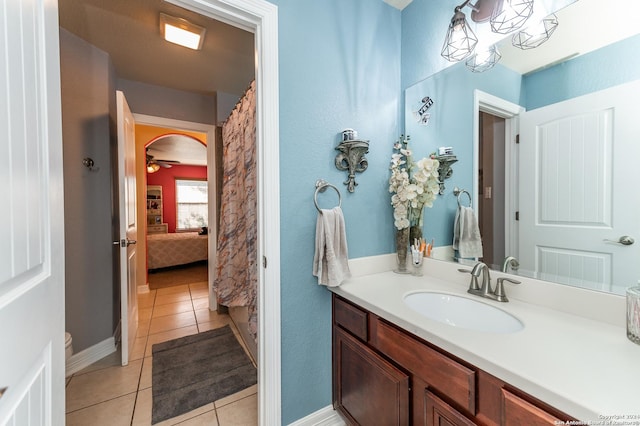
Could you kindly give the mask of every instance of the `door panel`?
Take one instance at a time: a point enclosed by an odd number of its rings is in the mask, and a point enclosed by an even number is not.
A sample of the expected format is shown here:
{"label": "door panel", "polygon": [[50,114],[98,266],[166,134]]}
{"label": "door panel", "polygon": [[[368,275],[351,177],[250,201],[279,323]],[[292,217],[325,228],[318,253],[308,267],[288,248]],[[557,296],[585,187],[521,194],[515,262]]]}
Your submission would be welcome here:
{"label": "door panel", "polygon": [[135,122],[124,95],[121,91],[117,91],[118,148],[119,204],[120,242],[120,263],[121,343],[121,360],[123,366],[128,364],[129,357],[137,332],[138,318],[136,269],[137,255],[136,188],[135,150]]}
{"label": "door panel", "polygon": [[639,244],[628,245],[611,243],[622,236],[640,237],[640,225],[634,215],[640,208],[640,198],[634,196],[636,183],[640,181],[640,169],[635,163],[640,153],[640,147],[636,140],[640,130],[640,122],[634,114],[633,100],[640,94],[640,83],[636,82],[601,91],[527,112],[521,115],[520,214],[520,263],[523,270],[533,271],[537,278],[599,290],[621,293],[624,288],[635,283],[640,272],[636,266],[640,253]]}
{"label": "door panel", "polygon": [[3,231],[0,240],[0,353],[0,424],[64,424],[64,245],[61,116],[57,7],[54,2],[0,0],[0,57],[11,59],[0,61],[0,168],[2,183],[0,193],[4,206],[0,211],[0,221]]}

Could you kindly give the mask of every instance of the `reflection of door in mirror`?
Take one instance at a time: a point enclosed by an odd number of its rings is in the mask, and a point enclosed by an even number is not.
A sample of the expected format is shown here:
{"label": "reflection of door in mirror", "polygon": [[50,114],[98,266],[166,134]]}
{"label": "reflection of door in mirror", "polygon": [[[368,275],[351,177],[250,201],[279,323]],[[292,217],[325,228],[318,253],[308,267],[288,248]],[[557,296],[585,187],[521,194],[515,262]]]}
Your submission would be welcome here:
{"label": "reflection of door in mirror", "polygon": [[635,284],[638,277],[638,260],[640,256],[640,247],[615,242],[623,235],[637,236],[639,225],[637,214],[640,208],[637,184],[640,180],[640,168],[637,163],[640,153],[637,137],[640,131],[635,102],[640,96],[640,82],[634,82],[529,111],[521,115],[521,158],[528,160],[520,163],[520,257],[522,269],[533,271],[537,278],[621,294],[624,288]]}
{"label": "reflection of door in mirror", "polygon": [[478,183],[479,193],[474,196],[478,201],[478,220],[483,243],[483,263],[494,266],[499,265],[505,257],[505,196],[505,119],[486,112],[480,111],[479,116],[479,150]]}
{"label": "reflection of door in mirror", "polygon": [[[518,257],[518,233],[516,215],[518,208],[518,159],[519,155],[516,143],[519,115],[525,110],[521,106],[476,89],[474,93],[474,106],[473,191],[477,200],[479,224],[483,245],[483,261],[493,269],[502,270],[506,256]],[[515,272],[511,268],[508,272]]]}

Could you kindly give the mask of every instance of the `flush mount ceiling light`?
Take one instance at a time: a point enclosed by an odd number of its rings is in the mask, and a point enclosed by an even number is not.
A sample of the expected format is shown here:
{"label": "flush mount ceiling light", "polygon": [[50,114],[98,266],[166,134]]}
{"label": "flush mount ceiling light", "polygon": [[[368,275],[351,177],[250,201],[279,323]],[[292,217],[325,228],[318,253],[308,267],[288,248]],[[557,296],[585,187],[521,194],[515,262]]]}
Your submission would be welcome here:
{"label": "flush mount ceiling light", "polygon": [[456,7],[447,32],[441,54],[444,58],[451,62],[456,62],[467,58],[473,51],[478,41],[476,36],[469,26],[465,16],[460,10],[467,5],[470,0],[466,0],[462,5]]}
{"label": "flush mount ceiling light", "polygon": [[204,39],[206,29],[183,19],[160,13],[160,30],[165,40],[194,50],[201,50]]}
{"label": "flush mount ceiling light", "polygon": [[475,53],[465,61],[465,65],[473,72],[480,73],[488,70],[492,68],[502,57],[495,45],[490,46],[490,47],[482,49],[476,49]]}
{"label": "flush mount ceiling light", "polygon": [[558,20],[555,14],[552,14],[543,19],[540,23],[517,33],[512,38],[512,45],[524,50],[536,48],[548,40],[558,26]]}
{"label": "flush mount ceiling light", "polygon": [[524,24],[533,13],[533,0],[501,0],[503,1],[496,1],[490,20],[491,27],[493,32],[501,34],[508,34],[522,27]]}

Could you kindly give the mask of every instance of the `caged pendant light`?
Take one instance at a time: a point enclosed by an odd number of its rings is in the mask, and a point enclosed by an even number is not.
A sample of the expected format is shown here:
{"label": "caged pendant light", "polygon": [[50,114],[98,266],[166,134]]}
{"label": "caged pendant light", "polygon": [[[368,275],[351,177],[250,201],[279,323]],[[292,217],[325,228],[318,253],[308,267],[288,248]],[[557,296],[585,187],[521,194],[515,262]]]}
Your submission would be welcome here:
{"label": "caged pendant light", "polygon": [[451,62],[456,62],[467,58],[473,51],[478,41],[476,36],[469,26],[465,16],[461,9],[468,4],[470,0],[466,0],[462,5],[456,7],[447,32],[441,54],[444,58]]}
{"label": "caged pendant light", "polygon": [[467,68],[476,73],[480,73],[491,69],[497,63],[498,63],[502,56],[496,46],[493,45],[483,49],[476,49],[476,52],[465,61],[465,64]]}
{"label": "caged pendant light", "polygon": [[491,27],[493,32],[501,34],[507,34],[519,29],[524,25],[533,12],[533,0],[498,0],[495,4],[490,20]]}
{"label": "caged pendant light", "polygon": [[555,14],[552,14],[543,19],[538,25],[535,25],[519,32],[513,35],[512,40],[512,45],[524,50],[536,48],[548,40],[551,36],[558,26],[558,20]]}

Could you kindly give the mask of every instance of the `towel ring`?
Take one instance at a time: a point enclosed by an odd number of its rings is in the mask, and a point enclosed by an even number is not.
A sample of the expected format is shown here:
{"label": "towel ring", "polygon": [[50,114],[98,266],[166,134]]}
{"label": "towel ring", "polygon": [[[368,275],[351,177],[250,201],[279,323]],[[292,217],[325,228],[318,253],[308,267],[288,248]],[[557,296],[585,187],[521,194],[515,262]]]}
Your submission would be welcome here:
{"label": "towel ring", "polygon": [[466,190],[462,190],[457,187],[455,187],[453,191],[453,194],[457,196],[457,202],[459,207],[462,207],[461,200],[460,198],[462,194],[466,194],[469,200],[469,205],[468,207],[472,208],[472,199],[470,193]]}
{"label": "towel ring", "polygon": [[323,192],[329,187],[333,188],[337,192],[338,196],[338,206],[336,207],[341,207],[341,194],[337,187],[321,179],[317,180],[315,184],[316,188],[314,195],[314,203],[317,210],[321,213],[321,210],[318,204],[317,198],[318,192]]}

